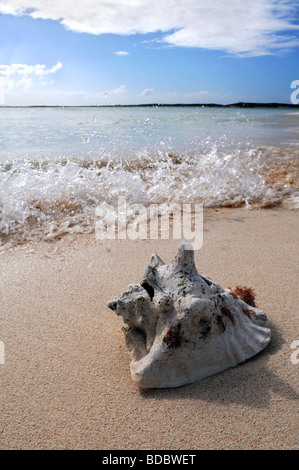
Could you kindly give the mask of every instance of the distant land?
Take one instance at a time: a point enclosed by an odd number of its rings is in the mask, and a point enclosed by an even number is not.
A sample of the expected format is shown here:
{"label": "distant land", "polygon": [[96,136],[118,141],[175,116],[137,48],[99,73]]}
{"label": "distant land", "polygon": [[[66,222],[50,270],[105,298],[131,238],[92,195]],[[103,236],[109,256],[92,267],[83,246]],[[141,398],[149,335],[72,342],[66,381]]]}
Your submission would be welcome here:
{"label": "distant land", "polygon": [[299,108],[299,104],[279,103],[264,103],[242,102],[227,104],[226,105],[213,103],[205,104],[196,103],[192,104],[185,104],[181,103],[173,104],[164,104],[156,103],[144,104],[112,105],[22,105],[11,105],[13,106],[5,105],[0,105],[1,108],[70,108],[74,107],[81,108],[100,108],[123,107],[197,107],[238,108]]}

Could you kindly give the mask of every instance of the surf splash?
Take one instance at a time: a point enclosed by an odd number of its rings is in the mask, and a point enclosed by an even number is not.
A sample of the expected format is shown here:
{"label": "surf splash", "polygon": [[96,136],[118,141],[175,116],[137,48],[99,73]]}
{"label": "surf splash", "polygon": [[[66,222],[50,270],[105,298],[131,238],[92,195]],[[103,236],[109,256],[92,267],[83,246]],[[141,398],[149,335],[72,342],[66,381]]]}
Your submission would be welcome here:
{"label": "surf splash", "polygon": [[226,139],[213,142],[207,137],[196,150],[175,153],[159,149],[151,153],[145,150],[121,157],[105,153],[99,158],[59,157],[6,160],[0,163],[0,244],[9,246],[29,240],[52,240],[68,233],[93,232],[97,218],[95,214],[96,207],[102,204],[116,204],[118,196],[126,196],[128,203],[140,203],[149,208],[150,204],[175,203],[201,203],[206,207],[238,207],[243,206],[248,209],[263,208],[280,205],[290,208],[299,208],[298,173],[298,160],[288,152],[275,154],[274,147],[254,148],[240,143],[232,142],[228,144]]}

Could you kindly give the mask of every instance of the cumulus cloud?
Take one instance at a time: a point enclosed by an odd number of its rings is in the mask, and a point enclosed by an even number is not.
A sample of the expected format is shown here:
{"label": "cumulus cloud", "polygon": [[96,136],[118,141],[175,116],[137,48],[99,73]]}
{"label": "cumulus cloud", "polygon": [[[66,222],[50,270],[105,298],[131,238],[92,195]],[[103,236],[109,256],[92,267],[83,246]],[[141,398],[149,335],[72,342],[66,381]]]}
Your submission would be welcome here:
{"label": "cumulus cloud", "polygon": [[117,51],[113,54],[120,56],[125,56],[129,55],[129,52],[125,51]]}
{"label": "cumulus cloud", "polygon": [[122,85],[119,87],[111,91],[111,94],[122,94],[127,92],[127,88],[126,85],[122,84],[124,85]]}
{"label": "cumulus cloud", "polygon": [[156,32],[161,34],[160,41],[166,45],[186,47],[195,47],[214,50],[221,50],[232,55],[241,56],[255,56],[274,53],[279,51],[298,46],[299,41],[295,34],[299,29],[296,19],[296,12],[297,0],[251,0],[247,3],[242,0],[214,0],[210,2],[203,0],[148,0],[86,0],[82,2],[75,2],[68,0],[1,0],[0,12],[8,14],[21,15],[29,15],[34,18],[52,19],[60,22],[67,28],[73,31],[94,34],[115,33],[113,34],[127,35],[139,33],[143,34]]}
{"label": "cumulus cloud", "polygon": [[144,97],[145,96],[149,96],[153,94],[154,90],[153,88],[147,88],[143,90],[140,95]]}
{"label": "cumulus cloud", "polygon": [[40,84],[43,85],[47,83],[45,80],[46,77],[52,75],[62,68],[62,63],[58,62],[57,64],[50,68],[48,68],[43,64],[30,65],[26,64],[12,64],[8,65],[0,64],[0,88],[1,104],[3,104],[6,93],[14,89],[26,90],[30,89],[33,83],[34,79],[37,79]]}
{"label": "cumulus cloud", "polygon": [[0,77],[7,77],[18,76],[25,77],[34,76],[42,77],[46,75],[52,74],[56,72],[62,68],[62,63],[58,62],[56,65],[51,68],[47,68],[44,64],[29,65],[25,64],[20,64],[0,65]]}

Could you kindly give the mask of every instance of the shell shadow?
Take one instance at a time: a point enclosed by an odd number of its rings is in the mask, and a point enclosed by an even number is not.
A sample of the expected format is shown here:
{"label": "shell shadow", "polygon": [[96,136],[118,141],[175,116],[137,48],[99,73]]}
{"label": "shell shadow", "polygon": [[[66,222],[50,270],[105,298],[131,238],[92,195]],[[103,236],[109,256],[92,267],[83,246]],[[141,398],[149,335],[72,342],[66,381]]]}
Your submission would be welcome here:
{"label": "shell shadow", "polygon": [[140,389],[139,392],[142,397],[146,399],[163,399],[167,400],[176,399],[180,399],[197,400],[222,404],[227,404],[236,403],[255,408],[266,408],[270,406],[270,396],[273,391],[283,397],[291,401],[299,400],[299,394],[287,383],[283,379],[267,368],[267,362],[271,356],[277,353],[281,348],[285,341],[278,327],[274,324],[270,324],[272,334],[270,343],[265,349],[258,354],[233,368],[213,376],[194,383],[176,388],[154,389]]}

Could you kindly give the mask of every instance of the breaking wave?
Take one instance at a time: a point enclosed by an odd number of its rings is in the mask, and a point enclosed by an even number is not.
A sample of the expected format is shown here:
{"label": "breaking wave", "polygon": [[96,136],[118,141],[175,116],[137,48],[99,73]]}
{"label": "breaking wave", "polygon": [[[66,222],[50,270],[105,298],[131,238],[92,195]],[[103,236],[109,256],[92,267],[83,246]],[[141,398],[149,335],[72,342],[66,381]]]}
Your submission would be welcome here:
{"label": "breaking wave", "polygon": [[96,221],[95,210],[97,206],[107,203],[116,205],[118,196],[126,196],[127,204],[138,203],[145,205],[167,203],[201,203],[206,207],[228,207],[263,208],[279,205],[292,209],[299,207],[298,166],[296,151],[272,147],[252,148],[233,142],[229,145],[222,141],[215,142],[205,139],[196,151],[177,152],[157,151],[151,153],[147,150],[138,152],[131,156],[117,157],[104,153],[102,158],[88,158],[75,157],[12,159],[0,162],[0,241],[3,246],[38,239],[52,240],[67,233],[93,232]]}

